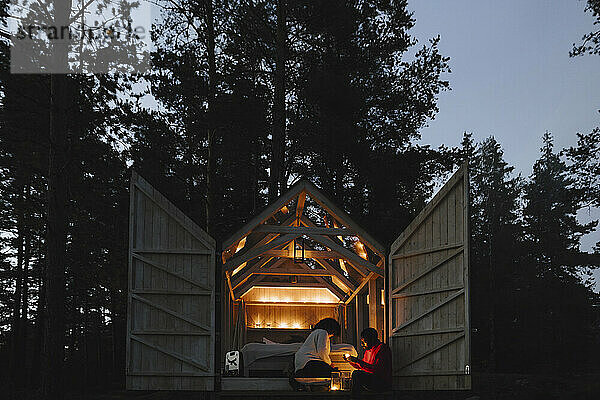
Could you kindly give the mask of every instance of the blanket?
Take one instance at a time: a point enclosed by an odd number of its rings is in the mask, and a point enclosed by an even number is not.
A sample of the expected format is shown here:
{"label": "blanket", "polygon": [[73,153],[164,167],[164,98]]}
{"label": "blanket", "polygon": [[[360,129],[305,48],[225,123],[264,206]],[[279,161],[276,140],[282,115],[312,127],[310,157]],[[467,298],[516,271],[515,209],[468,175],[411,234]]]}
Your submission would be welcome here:
{"label": "blanket", "polygon": [[[268,343],[247,343],[242,349],[244,367],[246,368],[256,360],[270,357],[294,355],[299,348],[301,347],[302,343],[281,344],[281,343],[270,342]],[[358,354],[352,344],[332,344],[330,355],[341,355],[345,353],[348,353],[353,356],[357,356]]]}

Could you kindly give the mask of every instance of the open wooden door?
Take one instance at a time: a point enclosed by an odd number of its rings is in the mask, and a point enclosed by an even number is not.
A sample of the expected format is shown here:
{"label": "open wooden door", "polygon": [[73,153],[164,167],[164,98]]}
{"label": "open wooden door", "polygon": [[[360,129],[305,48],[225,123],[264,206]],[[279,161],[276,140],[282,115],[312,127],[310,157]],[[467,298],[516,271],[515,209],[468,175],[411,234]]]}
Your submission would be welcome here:
{"label": "open wooden door", "polygon": [[128,302],[126,378],[126,389],[143,390],[213,390],[215,370],[215,241],[149,184],[134,172],[131,179],[130,196]]}
{"label": "open wooden door", "polygon": [[393,367],[394,385],[395,389],[420,390],[458,390],[471,388],[470,363],[469,288],[468,171],[465,163],[451,178],[391,246],[389,258],[388,293],[389,315],[389,341],[393,355]]}

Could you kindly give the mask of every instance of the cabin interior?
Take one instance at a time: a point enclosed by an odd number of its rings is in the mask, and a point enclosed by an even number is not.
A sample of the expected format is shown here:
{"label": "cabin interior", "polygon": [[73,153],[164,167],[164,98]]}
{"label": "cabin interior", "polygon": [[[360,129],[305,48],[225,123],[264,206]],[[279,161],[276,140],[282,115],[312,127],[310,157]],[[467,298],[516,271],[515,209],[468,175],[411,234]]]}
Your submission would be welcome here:
{"label": "cabin interior", "polygon": [[222,316],[222,355],[234,349],[242,352],[242,375],[246,377],[285,377],[286,370],[293,359],[294,345],[302,343],[316,323],[323,318],[332,317],[340,323],[342,335],[332,340],[332,362],[343,371],[352,369],[334,349],[351,353],[354,348],[360,355],[359,336],[361,330],[369,326],[376,328],[382,338],[386,338],[384,288],[385,252],[382,246],[308,181],[302,180],[222,244],[223,281]]}

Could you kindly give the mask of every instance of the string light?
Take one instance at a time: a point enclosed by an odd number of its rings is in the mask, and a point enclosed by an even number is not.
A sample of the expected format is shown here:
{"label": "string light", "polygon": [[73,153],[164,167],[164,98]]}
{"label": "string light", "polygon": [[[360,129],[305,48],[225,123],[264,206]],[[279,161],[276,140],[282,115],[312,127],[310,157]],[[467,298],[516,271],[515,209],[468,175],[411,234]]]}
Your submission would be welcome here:
{"label": "string light", "polygon": [[[307,329],[302,327],[302,325],[298,322],[296,321],[292,323],[287,322],[283,322],[279,323],[276,327],[282,329]],[[255,322],[254,324],[254,328],[262,328],[263,326],[268,329],[271,328],[272,324],[268,322],[263,323],[259,322]],[[252,325],[248,326],[252,328]]]}

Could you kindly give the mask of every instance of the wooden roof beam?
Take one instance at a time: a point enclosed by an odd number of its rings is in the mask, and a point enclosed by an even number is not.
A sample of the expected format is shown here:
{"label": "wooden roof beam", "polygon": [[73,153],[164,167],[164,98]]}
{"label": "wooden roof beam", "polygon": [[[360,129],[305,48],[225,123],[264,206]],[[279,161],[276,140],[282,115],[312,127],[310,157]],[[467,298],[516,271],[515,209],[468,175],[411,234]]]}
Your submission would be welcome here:
{"label": "wooden roof beam", "polygon": [[292,186],[286,193],[282,195],[255,217],[247,223],[233,235],[223,242],[222,248],[228,248],[233,244],[238,242],[242,238],[248,234],[257,226],[265,222],[285,205],[286,205],[297,196],[305,189],[306,181],[302,180]]}
{"label": "wooden roof beam", "polygon": [[[232,282],[232,286],[234,289],[248,279],[253,273],[255,271],[263,267],[269,263],[274,257],[265,257],[265,258],[254,264],[250,267],[244,270],[244,272],[240,275]],[[284,263],[287,259],[277,259],[270,267],[276,267]]]}
{"label": "wooden roof beam", "polygon": [[[372,272],[378,275],[383,276],[385,272],[380,268],[368,261],[359,256],[355,253],[334,242],[334,241],[326,237],[319,235],[307,235],[312,239],[320,243],[321,244],[330,248],[337,253],[338,253],[348,260],[352,265],[354,264],[362,266]],[[358,271],[363,275],[362,271]]]}
{"label": "wooden roof beam", "polygon": [[[227,260],[236,255],[236,253],[231,253],[240,241],[233,243],[230,247],[222,252],[223,263],[225,263]],[[261,240],[256,243],[253,247],[261,246],[269,242],[278,236],[278,233],[284,233],[282,232],[275,233],[270,233],[264,236]],[[293,216],[291,216],[279,225],[269,225],[272,226],[276,226],[281,228],[285,227],[289,227],[295,225],[297,219]],[[242,253],[238,254],[238,256],[243,254],[251,248],[246,249],[241,249]],[[256,228],[252,231],[258,231]],[[291,232],[285,232],[288,233],[293,233]],[[242,240],[243,238],[239,239]]]}
{"label": "wooden roof beam", "polygon": [[357,232],[358,236],[362,239],[368,247],[381,257],[384,258],[386,251],[383,245],[379,243],[371,236],[360,227],[357,223],[352,220],[348,214],[339,208],[325,196],[321,192],[318,188],[308,181],[305,181],[306,190],[312,199],[320,205],[324,209],[342,223],[351,229]]}
{"label": "wooden roof beam", "polygon": [[[364,277],[368,275],[370,271],[365,267],[362,266],[362,264],[357,264],[345,257],[345,259],[358,273]],[[307,227],[314,228],[317,226],[306,216],[301,219],[300,222]],[[330,238],[326,236],[321,236],[326,242],[338,247],[337,243]],[[327,246],[331,248],[334,246]],[[342,254],[339,255],[344,258]],[[358,255],[356,256],[361,258]],[[350,252],[354,254],[356,253]]]}
{"label": "wooden roof beam", "polygon": [[[309,250],[305,250],[305,258],[315,259],[338,259],[343,257],[336,252],[331,251]],[[263,255],[273,257],[290,258],[294,257],[292,249],[285,249],[281,250],[270,250],[263,253]]]}
{"label": "wooden roof beam", "polygon": [[[348,296],[348,294],[343,290],[332,282],[327,281],[325,278],[321,277],[315,277],[315,279],[319,282],[323,283],[328,286],[328,288],[341,300],[339,301],[344,301]],[[301,263],[300,266],[306,269],[311,269],[309,266],[304,263]]]}
{"label": "wooden roof beam", "polygon": [[[337,236],[356,236],[355,232],[349,229],[341,228],[325,228],[316,226],[312,227],[304,226],[297,227],[293,226],[287,226],[263,224],[254,229],[255,232],[267,232],[283,234],[292,233],[298,233],[299,235],[306,234],[332,235]],[[307,218],[303,216],[302,219]]]}
{"label": "wooden roof beam", "polygon": [[342,271],[338,271],[336,267],[324,260],[315,259],[315,263],[316,262],[324,268],[333,273],[333,276],[337,277],[338,279],[352,291],[358,286],[350,280],[346,275],[344,275]]}
{"label": "wooden roof beam", "polygon": [[346,306],[347,305],[353,300],[355,296],[359,294],[360,292],[364,287],[371,279],[375,274],[376,273],[371,273],[366,277],[365,277],[361,283],[353,292],[350,296],[345,302]]}
{"label": "wooden roof beam", "polygon": [[250,280],[248,280],[243,284],[234,290],[234,298],[239,299],[253,287],[258,284],[260,284],[263,279],[266,278],[266,274],[261,276],[257,275],[252,277],[254,278]]}
{"label": "wooden roof beam", "polygon": [[298,197],[298,201],[295,215],[296,219],[300,219],[302,216],[306,198],[306,191],[303,190],[299,195]]}
{"label": "wooden roof beam", "polygon": [[294,234],[287,234],[278,237],[266,244],[258,247],[254,247],[243,254],[239,256],[234,257],[224,264],[223,265],[223,271],[229,271],[233,270],[240,265],[251,260],[276,247],[286,244],[294,239],[298,236]]}
{"label": "wooden roof beam", "polygon": [[[346,306],[347,305],[352,301],[354,297],[360,293],[360,292],[364,287],[375,275],[375,273],[371,273],[366,277],[364,278],[362,282],[345,302]],[[377,266],[379,267],[383,267],[383,263],[384,263],[383,259],[378,262]]]}
{"label": "wooden roof beam", "polygon": [[288,275],[299,276],[330,276],[334,275],[332,272],[324,269],[308,269],[310,270],[288,268],[272,269],[264,268],[253,272],[253,274],[258,275],[283,275],[290,276]]}

